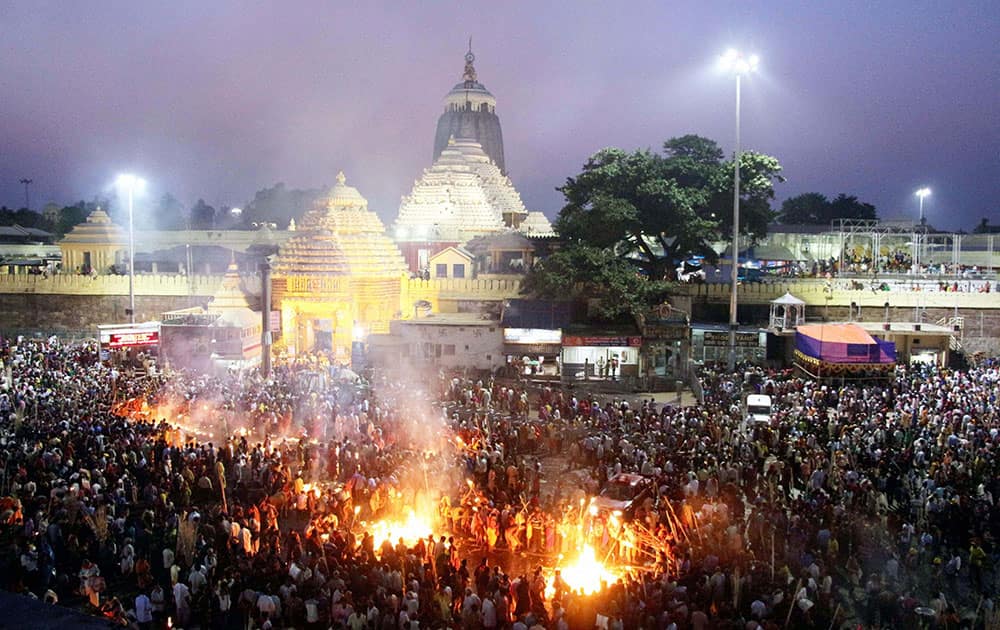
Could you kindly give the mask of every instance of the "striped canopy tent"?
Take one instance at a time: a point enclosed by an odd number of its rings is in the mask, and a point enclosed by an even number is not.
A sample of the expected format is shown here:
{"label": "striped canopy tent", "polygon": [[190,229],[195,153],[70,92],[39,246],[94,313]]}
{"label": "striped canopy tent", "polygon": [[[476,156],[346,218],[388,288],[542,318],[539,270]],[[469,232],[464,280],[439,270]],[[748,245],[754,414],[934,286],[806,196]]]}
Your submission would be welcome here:
{"label": "striped canopy tent", "polygon": [[799,326],[796,331],[796,346],[795,355],[796,363],[807,372],[820,376],[848,376],[871,372],[889,372],[895,367],[896,359],[895,344],[875,338],[858,325],[851,323],[844,324],[820,324]]}

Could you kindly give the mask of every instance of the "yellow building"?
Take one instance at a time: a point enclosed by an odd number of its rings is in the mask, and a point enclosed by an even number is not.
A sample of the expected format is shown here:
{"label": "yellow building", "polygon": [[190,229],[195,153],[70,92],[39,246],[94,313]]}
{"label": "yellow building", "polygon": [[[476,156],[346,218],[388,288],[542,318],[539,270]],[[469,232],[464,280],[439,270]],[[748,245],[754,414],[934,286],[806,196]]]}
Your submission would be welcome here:
{"label": "yellow building", "polygon": [[429,270],[432,278],[470,278],[474,276],[474,256],[464,248],[456,247],[449,247],[436,253],[429,258]]}
{"label": "yellow building", "polygon": [[293,236],[280,247],[273,266],[273,304],[280,306],[282,325],[282,344],[289,355],[314,350],[332,351],[338,361],[349,362],[352,342],[373,333],[388,333],[390,320],[400,315],[402,283],[407,272],[402,255],[393,241],[385,235],[384,226],[357,189],[346,185],[344,174],[339,172],[336,185],[303,218]]}
{"label": "yellow building", "polygon": [[74,227],[58,244],[61,251],[63,269],[69,272],[89,273],[93,271],[100,274],[109,273],[112,266],[127,263],[128,237],[123,229],[112,222],[110,216],[98,207],[87,217],[85,222]]}

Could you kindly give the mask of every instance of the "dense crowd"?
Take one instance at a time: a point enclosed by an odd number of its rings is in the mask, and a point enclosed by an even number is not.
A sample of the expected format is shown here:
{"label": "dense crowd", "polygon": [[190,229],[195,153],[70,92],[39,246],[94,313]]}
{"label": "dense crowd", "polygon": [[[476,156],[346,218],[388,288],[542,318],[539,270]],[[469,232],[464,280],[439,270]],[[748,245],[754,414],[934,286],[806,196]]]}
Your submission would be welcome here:
{"label": "dense crowd", "polygon": [[[4,340],[0,433],[3,587],[50,603],[82,608],[134,627],[353,628],[734,628],[878,626],[994,620],[998,477],[1000,366],[990,362],[968,371],[902,367],[889,382],[832,385],[749,367],[737,375],[704,371],[705,403],[687,407],[594,396],[587,392],[439,375],[414,383],[378,372],[364,382],[314,356],[278,367],[272,375],[143,375],[101,364],[95,345],[65,345],[53,340]],[[585,546],[615,574],[593,593],[578,592],[565,569]],[[635,502],[622,512],[600,509],[591,499],[623,479],[636,480]],[[379,522],[404,520],[410,510],[433,521],[432,529],[409,539],[379,529]],[[769,393],[777,403],[770,422],[750,422],[741,401],[748,392]]]}

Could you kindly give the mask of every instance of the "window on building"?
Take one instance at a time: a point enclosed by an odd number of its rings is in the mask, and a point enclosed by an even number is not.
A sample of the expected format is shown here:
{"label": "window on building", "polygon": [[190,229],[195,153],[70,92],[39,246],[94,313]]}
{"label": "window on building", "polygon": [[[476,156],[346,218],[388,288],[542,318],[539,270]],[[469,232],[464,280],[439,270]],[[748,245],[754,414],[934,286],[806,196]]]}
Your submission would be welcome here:
{"label": "window on building", "polygon": [[453,273],[452,277],[457,278],[465,278],[465,264],[453,264]]}
{"label": "window on building", "polygon": [[456,353],[456,346],[453,344],[445,344],[443,347],[443,355],[448,356],[454,356]]}
{"label": "window on building", "polygon": [[435,273],[435,277],[440,278],[447,278],[447,264],[442,264],[438,263],[440,264],[436,264]]}

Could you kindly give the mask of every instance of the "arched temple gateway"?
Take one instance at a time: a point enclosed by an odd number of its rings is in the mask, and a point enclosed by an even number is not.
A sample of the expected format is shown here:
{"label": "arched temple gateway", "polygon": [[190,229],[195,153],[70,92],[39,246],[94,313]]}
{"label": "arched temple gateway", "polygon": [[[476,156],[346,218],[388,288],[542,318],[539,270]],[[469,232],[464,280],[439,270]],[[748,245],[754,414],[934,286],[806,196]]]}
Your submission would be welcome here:
{"label": "arched temple gateway", "polygon": [[400,312],[401,284],[407,272],[400,250],[386,234],[382,223],[356,188],[346,185],[343,172],[337,175],[337,184],[303,217],[294,235],[280,247],[273,266],[273,304],[281,306],[282,344],[289,353],[313,350],[332,350],[340,361],[349,361],[352,341],[370,333],[388,333],[390,321]]}

